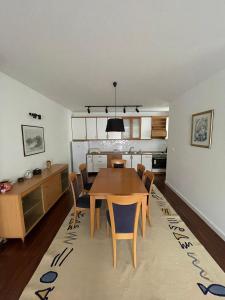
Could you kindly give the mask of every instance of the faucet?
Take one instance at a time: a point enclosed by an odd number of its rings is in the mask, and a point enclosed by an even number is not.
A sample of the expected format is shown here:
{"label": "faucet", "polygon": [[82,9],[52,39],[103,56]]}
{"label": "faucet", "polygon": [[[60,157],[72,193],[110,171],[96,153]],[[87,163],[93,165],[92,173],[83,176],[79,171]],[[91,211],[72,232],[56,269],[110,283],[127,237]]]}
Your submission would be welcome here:
{"label": "faucet", "polygon": [[130,153],[132,152],[132,148],[134,151],[134,147],[130,147],[129,149],[129,153]]}

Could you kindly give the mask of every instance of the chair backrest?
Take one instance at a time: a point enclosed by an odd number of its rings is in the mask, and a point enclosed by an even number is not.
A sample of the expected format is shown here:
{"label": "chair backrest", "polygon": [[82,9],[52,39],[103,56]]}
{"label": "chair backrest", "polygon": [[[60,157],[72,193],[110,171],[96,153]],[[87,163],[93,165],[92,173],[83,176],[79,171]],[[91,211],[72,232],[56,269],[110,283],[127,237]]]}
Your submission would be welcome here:
{"label": "chair backrest", "polygon": [[126,160],[120,159],[113,159],[112,158],[111,163],[112,168],[125,168],[126,166]]}
{"label": "chair backrest", "polygon": [[137,172],[141,180],[143,177],[143,175],[145,170],[145,166],[139,163],[138,165],[137,163]]}
{"label": "chair backrest", "polygon": [[107,201],[109,210],[111,226],[112,230],[112,234],[134,233],[135,234],[137,233],[138,221],[140,210],[141,203],[142,199],[139,195],[110,195],[108,196],[107,197]]}
{"label": "chair backrest", "polygon": [[74,203],[75,207],[76,205],[76,200],[78,199],[79,195],[79,190],[78,181],[76,173],[72,172],[70,173],[69,174],[69,179],[70,187],[72,192]]}
{"label": "chair backrest", "polygon": [[80,172],[81,176],[82,189],[84,189],[84,187],[88,182],[88,177],[87,166],[84,162],[83,164],[80,164],[79,167]]}
{"label": "chair backrest", "polygon": [[151,194],[153,186],[154,180],[154,174],[148,170],[146,172],[145,170],[144,177],[144,181],[143,179],[145,187],[147,190],[149,194],[148,198],[149,200],[149,197]]}

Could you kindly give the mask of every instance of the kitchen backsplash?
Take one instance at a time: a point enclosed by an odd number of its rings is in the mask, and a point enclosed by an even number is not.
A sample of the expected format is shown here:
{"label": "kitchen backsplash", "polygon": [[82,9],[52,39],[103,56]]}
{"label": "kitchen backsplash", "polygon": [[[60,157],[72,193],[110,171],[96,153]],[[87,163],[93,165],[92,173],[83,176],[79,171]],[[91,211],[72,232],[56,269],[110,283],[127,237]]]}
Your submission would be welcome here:
{"label": "kitchen backsplash", "polygon": [[134,147],[133,151],[165,151],[167,146],[167,140],[153,139],[151,140],[114,140],[94,141],[90,141],[88,142],[89,146],[89,150],[91,148],[98,148],[102,151],[128,151],[130,147]]}

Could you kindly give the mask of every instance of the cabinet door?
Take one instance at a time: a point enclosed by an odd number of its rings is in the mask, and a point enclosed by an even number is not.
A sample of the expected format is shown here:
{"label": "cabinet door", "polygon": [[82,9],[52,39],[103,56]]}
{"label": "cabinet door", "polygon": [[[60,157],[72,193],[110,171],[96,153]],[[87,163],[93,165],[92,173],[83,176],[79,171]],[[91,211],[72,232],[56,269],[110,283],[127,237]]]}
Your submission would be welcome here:
{"label": "cabinet door", "polygon": [[141,155],[132,155],[132,168],[136,168],[134,169],[137,170],[137,164],[140,163],[141,163]]}
{"label": "cabinet door", "polygon": [[132,166],[131,161],[131,157],[133,156],[129,155],[122,155],[122,159],[126,160],[126,166],[127,168],[131,168]]}
{"label": "cabinet door", "polygon": [[141,135],[141,124],[139,116],[138,118],[132,118],[132,139],[140,139]]}
{"label": "cabinet door", "polygon": [[141,120],[141,139],[151,139],[151,117],[142,117]]}
{"label": "cabinet door", "polygon": [[85,118],[72,118],[72,134],[73,140],[85,140],[86,138],[86,122]]}
{"label": "cabinet door", "polygon": [[49,178],[43,185],[43,194],[44,206],[45,212],[54,204],[61,194],[62,193],[61,182],[60,173]]}
{"label": "cabinet door", "polygon": [[107,139],[108,137],[108,135],[106,131],[104,130],[106,130],[107,122],[107,118],[97,118],[97,138],[100,139]]}
{"label": "cabinet door", "polygon": [[98,172],[100,168],[107,168],[107,155],[93,155],[93,166],[94,172]]}
{"label": "cabinet door", "polygon": [[142,163],[145,167],[145,170],[147,170],[151,171],[152,169],[152,155],[149,155],[145,154],[147,155],[142,155]]}
{"label": "cabinet door", "polygon": [[131,137],[131,119],[129,118],[123,118],[125,131],[126,132],[122,132],[122,139],[130,139]]}
{"label": "cabinet door", "polygon": [[87,155],[87,171],[90,172],[94,172],[93,169],[93,155]]}
{"label": "cabinet door", "polygon": [[87,135],[87,139],[97,139],[97,127],[96,118],[86,118]]}

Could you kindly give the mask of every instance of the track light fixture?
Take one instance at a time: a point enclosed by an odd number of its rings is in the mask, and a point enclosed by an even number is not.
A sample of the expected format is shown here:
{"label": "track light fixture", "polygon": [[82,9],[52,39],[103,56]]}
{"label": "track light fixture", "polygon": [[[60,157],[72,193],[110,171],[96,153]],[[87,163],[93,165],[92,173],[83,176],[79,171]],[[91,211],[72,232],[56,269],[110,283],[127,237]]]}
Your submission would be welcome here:
{"label": "track light fixture", "polygon": [[121,110],[125,113],[127,112],[127,108],[135,108],[136,113],[137,112],[140,112],[138,108],[143,106],[141,105],[89,105],[84,107],[87,108],[87,112],[90,113],[90,108],[105,108],[105,113],[108,113],[109,112],[109,108],[124,108]]}
{"label": "track light fixture", "polygon": [[126,107],[123,108],[123,113],[126,113]]}
{"label": "track light fixture", "polygon": [[106,106],[105,111],[105,113],[108,113],[108,106]]}
{"label": "track light fixture", "polygon": [[87,111],[89,115],[90,113],[90,107],[88,105]]}
{"label": "track light fixture", "polygon": [[138,114],[139,112],[139,110],[137,106],[136,109],[135,109]]}

